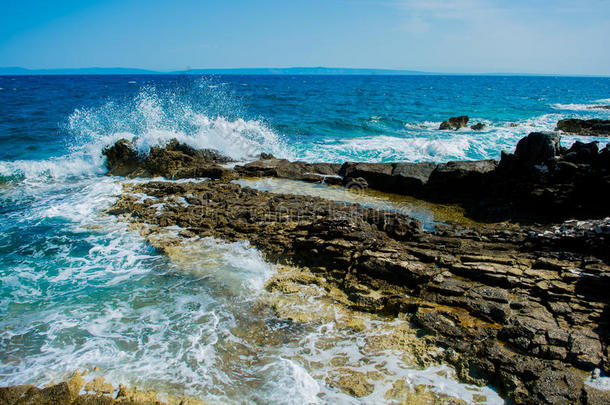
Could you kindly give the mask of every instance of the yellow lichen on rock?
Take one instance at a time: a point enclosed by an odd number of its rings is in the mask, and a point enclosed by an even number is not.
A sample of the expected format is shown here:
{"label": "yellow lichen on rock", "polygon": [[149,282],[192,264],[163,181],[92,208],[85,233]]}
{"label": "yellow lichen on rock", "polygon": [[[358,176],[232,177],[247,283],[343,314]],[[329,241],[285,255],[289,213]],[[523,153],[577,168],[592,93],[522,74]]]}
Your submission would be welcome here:
{"label": "yellow lichen on rock", "polygon": [[390,400],[392,404],[411,405],[466,405],[466,402],[459,399],[442,394],[439,394],[432,391],[425,385],[417,385],[413,387],[407,384],[405,380],[396,380],[391,389],[384,394],[385,399]]}
{"label": "yellow lichen on rock", "polygon": [[326,380],[327,384],[340,390],[349,395],[357,397],[364,397],[369,395],[374,392],[375,386],[369,380],[367,373],[362,372],[345,368],[341,368],[334,371]]}
{"label": "yellow lichen on rock", "polygon": [[106,382],[104,377],[96,377],[85,385],[85,391],[94,393],[99,394],[111,394],[114,390],[112,384]]}
{"label": "yellow lichen on rock", "polygon": [[77,368],[73,374],[71,378],[67,381],[70,392],[72,396],[76,397],[79,393],[85,384],[85,380],[81,377],[87,374],[86,371],[82,373]]}

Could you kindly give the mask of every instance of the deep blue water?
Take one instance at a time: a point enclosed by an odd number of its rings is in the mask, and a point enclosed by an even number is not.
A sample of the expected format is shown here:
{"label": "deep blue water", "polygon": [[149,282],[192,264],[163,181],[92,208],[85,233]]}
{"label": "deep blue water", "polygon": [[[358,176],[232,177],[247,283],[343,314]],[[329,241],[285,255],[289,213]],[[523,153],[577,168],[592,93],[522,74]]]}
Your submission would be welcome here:
{"label": "deep blue water", "polygon": [[[69,149],[121,132],[144,136],[150,129],[168,130],[194,137],[211,137],[197,115],[213,120],[220,116],[232,123],[241,118],[251,125],[247,128],[225,128],[229,132],[217,135],[230,137],[232,131],[256,141],[259,148],[280,151],[275,139],[264,139],[266,130],[277,135],[287,156],[312,160],[433,160],[497,158],[501,148],[510,149],[519,137],[534,129],[552,129],[558,118],[567,116],[590,117],[609,117],[608,111],[586,110],[586,106],[607,103],[610,96],[610,78],[460,76],[222,76],[216,77],[164,76],[16,76],[0,78],[0,160],[36,160],[65,155]],[[484,121],[490,127],[481,133],[443,133],[435,130],[441,121],[453,115],[470,115],[472,122]],[[509,127],[512,121],[521,125],[516,128]]]}
{"label": "deep blue water", "polygon": [[[0,384],[45,383],[63,378],[76,367],[90,369],[98,365],[115,383],[126,382],[178,394],[202,395],[210,402],[301,403],[318,400],[328,403],[359,403],[325,384],[325,374],[310,365],[339,351],[366,357],[366,364],[400,358],[400,354],[385,353],[377,358],[358,345],[367,336],[312,324],[289,330],[281,342],[260,346],[249,336],[250,320],[260,316],[251,310],[261,297],[263,283],[275,270],[245,244],[224,244],[218,241],[199,241],[196,249],[168,258],[146,244],[140,235],[103,212],[120,192],[124,179],[104,176],[103,147],[123,137],[135,140],[141,151],[175,137],[196,147],[211,147],[242,161],[254,158],[263,151],[280,157],[318,161],[411,161],[498,158],[501,150],[511,151],[521,137],[534,130],[553,130],[558,119],[570,117],[610,118],[610,111],[588,108],[610,102],[610,78],[423,76],[215,76],[17,76],[0,78]],[[430,371],[414,371],[394,360],[392,374],[437,387],[440,391],[468,400],[474,391]],[[472,123],[485,122],[486,130],[438,131],[439,122],[454,115],[470,115]],[[272,335],[284,329],[281,319],[265,319]],[[383,402],[383,392],[375,392],[368,402]],[[564,136],[563,142],[568,145],[578,137]],[[498,401],[488,389],[490,404]],[[333,338],[333,345],[320,341]],[[609,138],[592,138],[607,143]]]}

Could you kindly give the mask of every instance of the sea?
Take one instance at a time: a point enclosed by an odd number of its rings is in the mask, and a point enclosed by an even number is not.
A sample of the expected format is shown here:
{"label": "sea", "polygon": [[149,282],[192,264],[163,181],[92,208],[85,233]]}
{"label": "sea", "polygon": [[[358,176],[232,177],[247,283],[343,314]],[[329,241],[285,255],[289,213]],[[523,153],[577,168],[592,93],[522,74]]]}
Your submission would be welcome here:
{"label": "sea", "polygon": [[[264,284],[280,270],[246,242],[229,243],[209,238],[188,241],[173,254],[163,254],[148,243],[137,230],[105,213],[130,179],[107,176],[102,149],[121,138],[132,139],[141,154],[174,138],[196,148],[214,148],[240,162],[255,160],[262,151],[280,158],[313,162],[406,162],[499,159],[501,151],[513,151],[519,139],[533,131],[552,131],[560,118],[610,118],[610,110],[599,107],[610,104],[610,78],[580,77],[462,76],[322,76],[68,75],[64,76],[0,76],[0,385],[28,384],[45,385],[65,379],[77,369],[90,371],[88,376],[102,375],[117,388],[119,383],[157,391],[161,397],[186,395],[221,404],[391,403],[398,387],[421,387],[438,395],[449,395],[468,402],[505,403],[493,389],[459,382],[450,366],[435,364],[423,366],[405,354],[409,342],[391,338],[410,327],[406,321],[358,314],[365,328],[344,328],[341,320],[351,315],[313,290],[287,297],[266,291]],[[249,186],[280,192],[337,193],[325,186],[300,186],[290,182],[250,181]],[[456,115],[469,115],[471,124],[484,123],[484,130],[438,131],[441,121]],[[361,397],[342,389],[336,375],[367,376],[371,384]],[[581,137],[562,134],[562,144],[597,141],[602,148],[610,141],[607,137]],[[268,309],[281,307],[294,314],[323,314],[298,321]]]}

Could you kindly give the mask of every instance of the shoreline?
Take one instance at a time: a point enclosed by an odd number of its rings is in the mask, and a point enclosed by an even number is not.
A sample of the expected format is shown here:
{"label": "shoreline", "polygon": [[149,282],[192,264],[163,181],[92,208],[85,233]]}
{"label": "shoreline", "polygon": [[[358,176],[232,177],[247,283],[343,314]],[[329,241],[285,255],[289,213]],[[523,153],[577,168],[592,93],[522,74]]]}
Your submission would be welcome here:
{"label": "shoreline", "polygon": [[[607,324],[604,320],[608,302],[610,221],[591,194],[604,192],[598,188],[582,193],[582,184],[589,188],[592,178],[607,187],[606,167],[610,150],[577,143],[570,149],[560,148],[558,135],[533,133],[520,141],[514,154],[504,154],[501,162],[455,162],[447,164],[311,164],[281,160],[268,156],[251,163],[229,169],[208,161],[202,154],[173,142],[165,149],[156,149],[143,161],[129,153],[128,145],[107,149],[110,171],[131,168],[136,175],[163,175],[174,178],[211,177],[216,180],[177,183],[157,181],[128,185],[109,213],[133,224],[155,246],[165,251],[175,244],[156,237],[163,228],[179,226],[178,238],[213,237],[229,242],[247,240],[263,253],[266,261],[299,268],[299,277],[267,285],[267,289],[281,288],[282,282],[340,291],[340,299],[348,309],[394,316],[406,316],[428,343],[445,348],[442,361],[455,367],[461,381],[493,384],[504,397],[515,403],[527,403],[533,398],[541,402],[604,403],[610,394],[584,383],[587,375],[609,369]],[[461,204],[471,217],[475,200],[481,210],[480,196],[506,189],[481,205],[487,212],[510,206],[498,216],[511,222],[476,225],[439,224],[434,231],[423,230],[419,221],[402,213],[368,208],[302,195],[261,192],[233,183],[239,177],[272,177],[341,184],[352,190],[401,188],[401,193]],[[525,209],[518,201],[524,199],[530,204],[551,203],[555,200],[556,207],[541,206],[546,212]],[[588,221],[562,221],[588,212],[595,219]],[[521,189],[512,199],[508,198],[516,186]],[[555,187],[564,193],[539,191]],[[502,183],[495,190],[488,187],[494,182]],[[514,222],[523,218],[528,226]]]}
{"label": "shoreline", "polygon": [[[563,403],[595,404],[610,401],[610,391],[596,388],[589,377],[603,376],[610,369],[607,315],[610,280],[610,220],[603,195],[608,191],[610,145],[600,150],[596,144],[575,143],[571,148],[562,148],[557,134],[533,133],[520,141],[513,155],[503,153],[501,161],[430,163],[352,163],[336,164],[293,162],[262,154],[261,160],[233,166],[229,159],[213,151],[196,150],[174,140],[164,147],[153,147],[146,157],[138,155],[129,141],[122,140],[103,151],[108,159],[109,174],[131,177],[167,177],[180,182],[150,180],[124,184],[123,191],[107,212],[139,231],[148,243],[170,257],[183,254],[179,247],[210,237],[227,243],[245,241],[262,254],[266,262],[278,266],[278,272],[265,283],[265,291],[276,296],[259,304],[288,322],[307,324],[319,316],[297,312],[284,304],[310,298],[313,291],[337,311],[348,314],[360,313],[403,321],[409,330],[400,349],[418,359],[419,365],[450,365],[462,383],[494,386],[503,398],[515,403]],[[376,374],[360,374],[338,367],[325,383],[353,397],[367,397]],[[256,178],[271,178],[294,182],[287,191],[256,191]],[[366,199],[377,193],[390,200],[409,197],[405,205],[377,205]],[[422,221],[409,214],[410,203],[432,218],[422,226]],[[395,385],[385,395],[414,395],[413,389]],[[330,196],[326,184],[351,194],[349,200]],[[362,320],[351,320],[344,326],[356,331],[363,327]],[[434,212],[436,203],[447,209],[440,217]],[[314,192],[304,188],[322,183]]]}

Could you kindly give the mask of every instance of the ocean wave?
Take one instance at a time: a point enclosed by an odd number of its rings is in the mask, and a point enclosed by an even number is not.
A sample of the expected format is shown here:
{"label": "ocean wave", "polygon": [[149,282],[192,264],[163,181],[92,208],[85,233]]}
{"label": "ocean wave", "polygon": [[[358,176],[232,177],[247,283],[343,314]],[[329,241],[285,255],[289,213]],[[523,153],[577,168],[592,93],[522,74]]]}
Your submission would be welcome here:
{"label": "ocean wave", "polygon": [[[105,173],[103,149],[122,138],[133,141],[140,154],[146,155],[152,146],[161,146],[174,139],[198,149],[210,148],[239,161],[255,160],[263,151],[284,158],[295,158],[283,139],[260,120],[248,120],[238,117],[228,118],[220,114],[212,115],[205,108],[190,104],[197,95],[189,94],[162,93],[152,88],[144,88],[132,99],[120,101],[110,101],[98,107],[73,110],[65,126],[69,138],[67,155],[43,160],[0,161],[0,182],[37,178],[52,179],[97,175]],[[222,99],[223,95],[214,97]]]}
{"label": "ocean wave", "polygon": [[[225,115],[204,106],[198,106],[193,100],[197,99],[197,94],[180,95],[173,92],[160,92],[150,86],[142,89],[133,99],[120,102],[112,101],[99,107],[86,109],[77,109],[69,116],[68,127],[78,144],[95,144],[108,145],[120,138],[132,139],[141,153],[146,155],[152,146],[162,145],[174,138],[195,148],[208,148],[215,149],[236,160],[247,160],[256,158],[262,151],[282,157],[291,157],[283,139],[259,120],[249,120],[239,117],[226,118],[235,111],[227,111]],[[213,97],[222,99],[227,96],[220,94]],[[229,101],[227,109],[231,110],[233,106]],[[209,88],[201,85],[195,88]]]}
{"label": "ocean wave", "polygon": [[574,103],[566,104],[556,103],[551,105],[552,108],[557,110],[580,111],[609,111],[610,99],[603,99],[591,104],[584,104]]}
{"label": "ocean wave", "polygon": [[[401,161],[412,162],[430,161],[439,163],[454,160],[465,160],[500,159],[500,151],[513,152],[520,139],[535,131],[554,131],[557,121],[566,116],[559,114],[548,114],[512,122],[473,118],[471,122],[482,122],[487,126],[479,132],[465,127],[457,131],[441,131],[437,129],[440,123],[431,121],[413,122],[406,124],[403,132],[371,136],[347,137],[321,140],[314,142],[306,142],[294,146],[297,158],[311,162],[327,161],[341,163],[346,161],[383,162]],[[599,141],[602,146],[609,141],[610,137],[584,137],[562,133],[562,145],[568,147],[576,140],[584,142]]]}
{"label": "ocean wave", "polygon": [[32,160],[0,161],[0,182],[10,182],[30,179],[39,179],[43,180],[48,179],[54,180],[79,177],[85,177],[102,174],[106,171],[103,166],[104,161],[102,157],[101,153],[90,154],[82,153],[44,160]]}
{"label": "ocean wave", "polygon": [[308,161],[331,161],[335,162],[352,161],[424,161],[428,160],[437,161],[451,159],[467,159],[467,153],[470,143],[467,136],[452,134],[452,139],[444,139],[436,137],[418,137],[408,138],[384,135],[371,137],[345,138],[333,142],[308,145],[301,151],[301,157]]}

